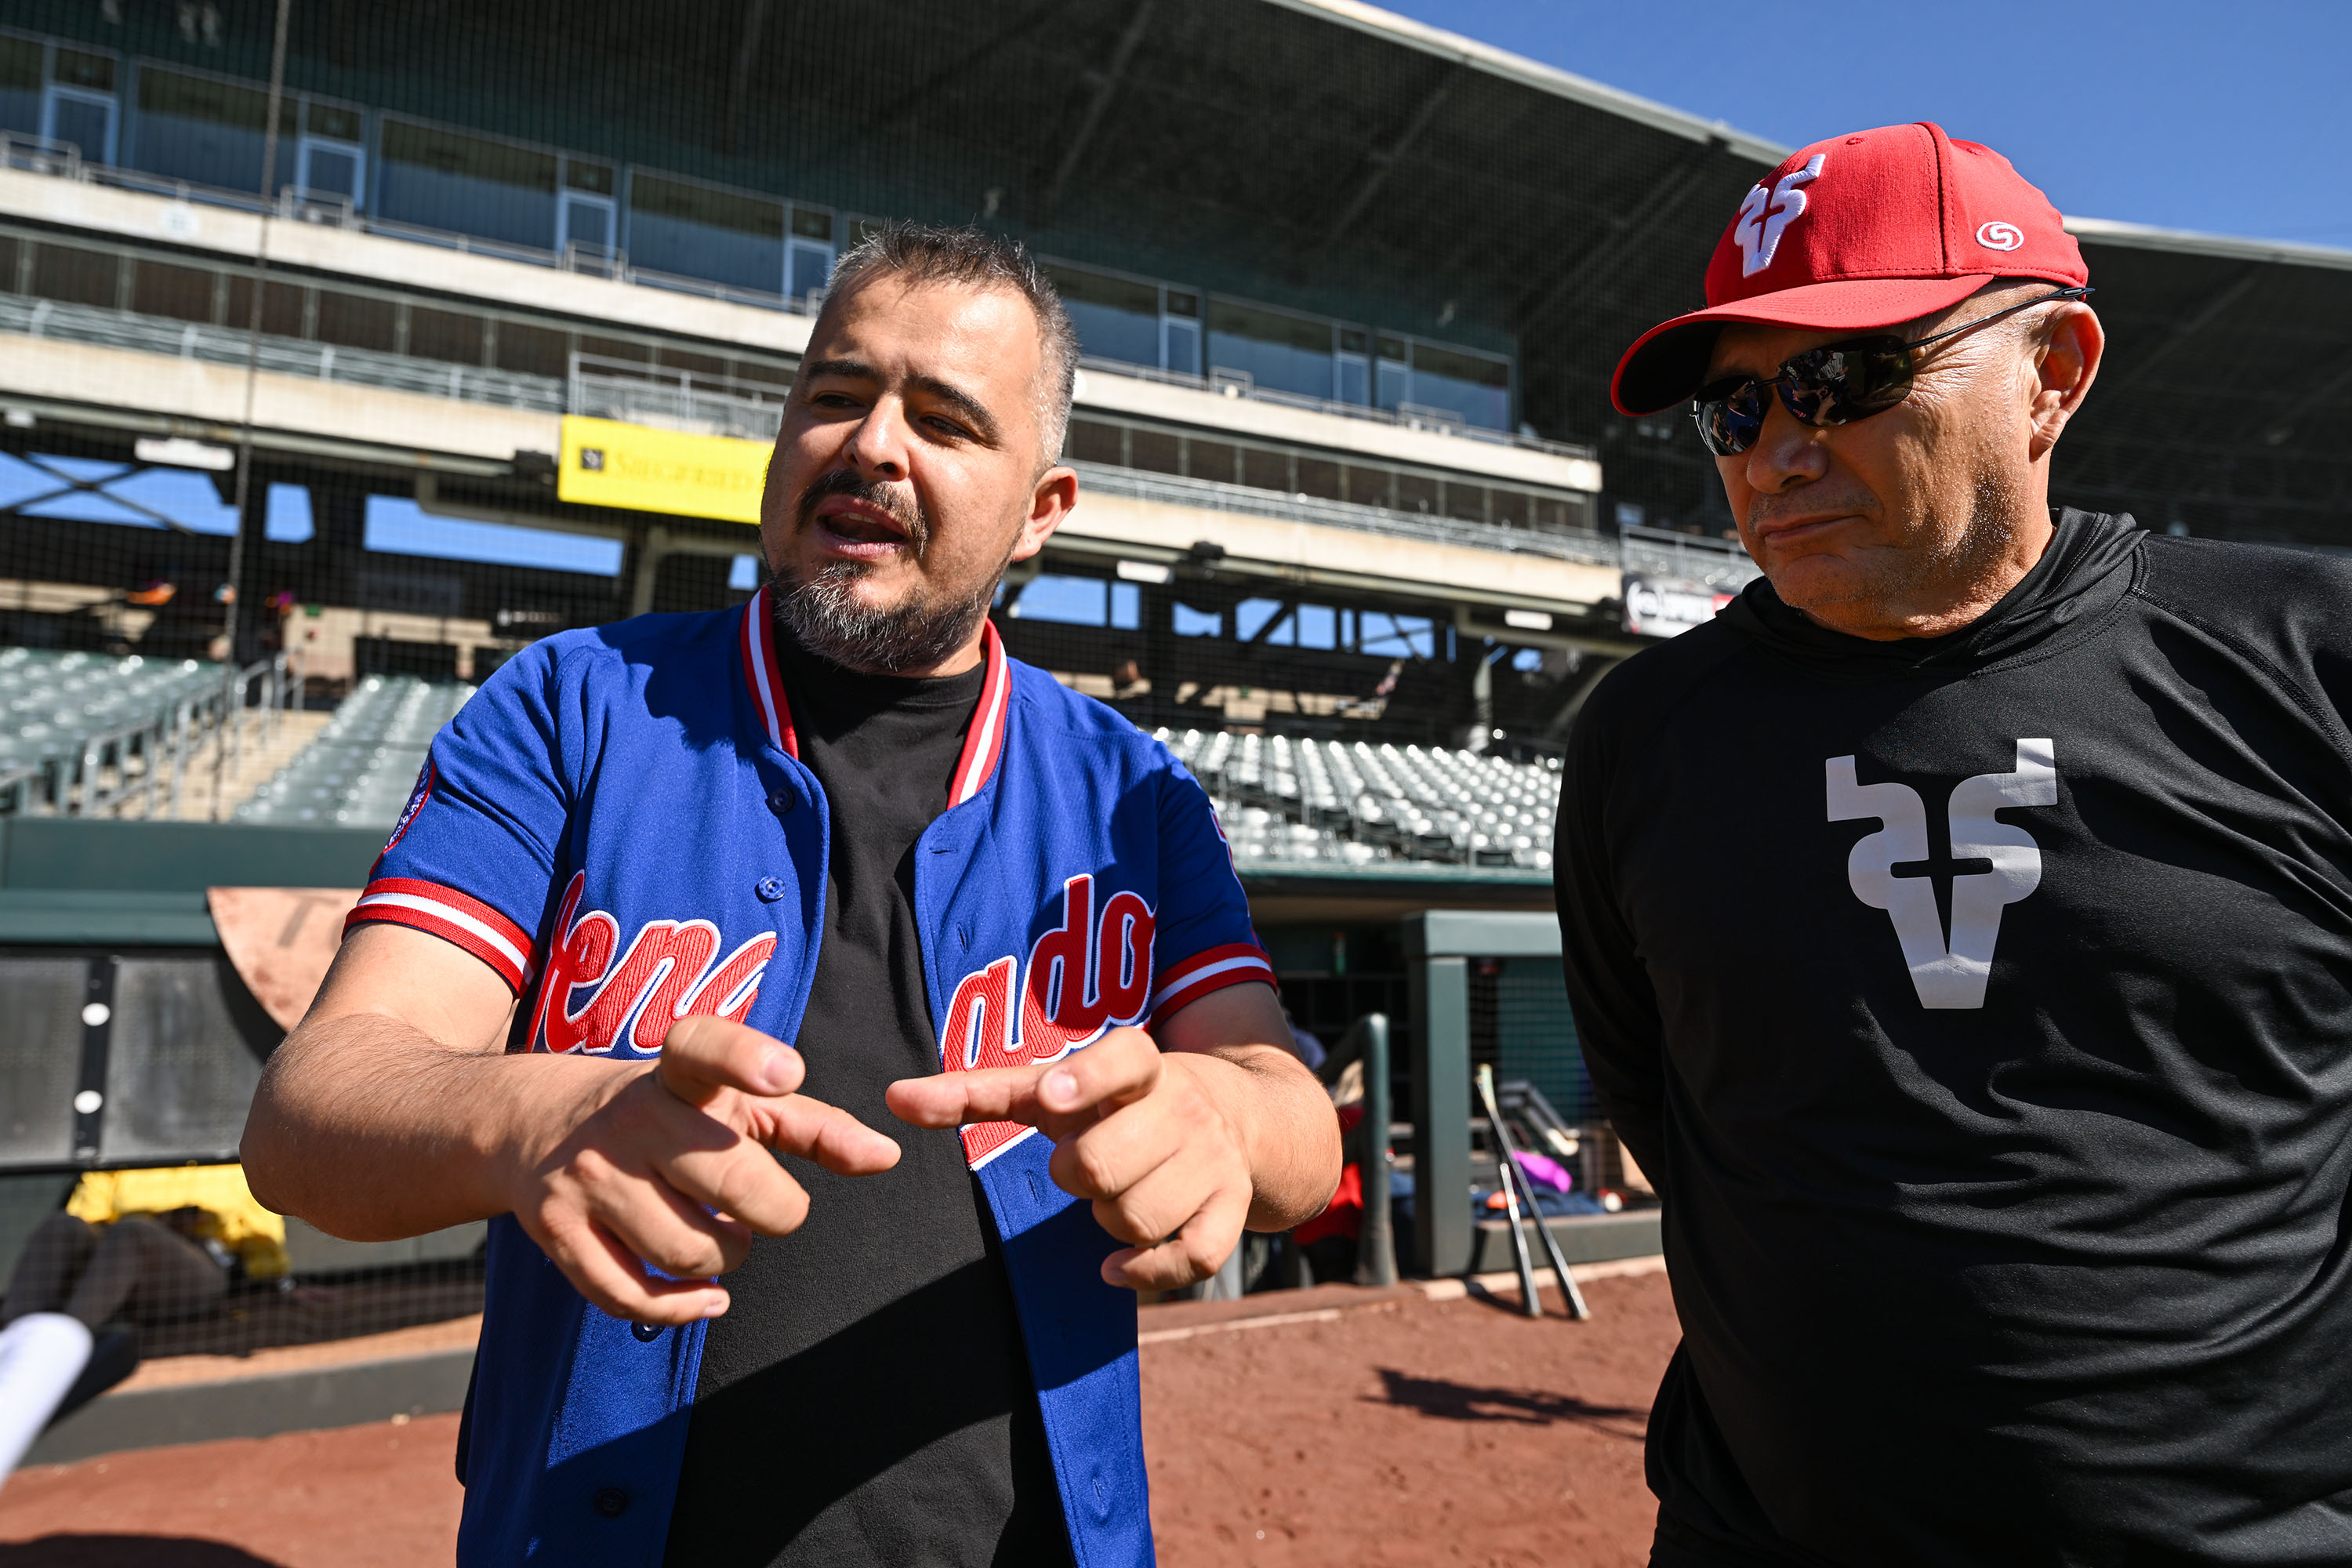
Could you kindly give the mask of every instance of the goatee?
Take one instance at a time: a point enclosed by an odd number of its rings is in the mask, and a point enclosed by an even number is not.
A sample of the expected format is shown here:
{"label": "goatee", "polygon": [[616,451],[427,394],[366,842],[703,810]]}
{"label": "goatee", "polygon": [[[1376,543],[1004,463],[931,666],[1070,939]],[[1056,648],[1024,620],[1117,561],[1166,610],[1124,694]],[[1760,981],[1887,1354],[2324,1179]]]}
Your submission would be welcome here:
{"label": "goatee", "polygon": [[[868,563],[841,560],[803,578],[787,567],[772,573],[774,618],[802,647],[838,666],[861,672],[902,675],[935,668],[965,646],[992,605],[1003,564],[961,593],[938,594],[919,582],[896,605],[876,606],[860,602],[855,585],[873,570]],[[919,563],[933,534],[929,519],[890,487],[866,484],[854,472],[835,470],[813,483],[795,507],[795,531],[814,527],[814,510],[818,501],[834,495],[849,495],[887,510],[904,531],[908,550]]]}

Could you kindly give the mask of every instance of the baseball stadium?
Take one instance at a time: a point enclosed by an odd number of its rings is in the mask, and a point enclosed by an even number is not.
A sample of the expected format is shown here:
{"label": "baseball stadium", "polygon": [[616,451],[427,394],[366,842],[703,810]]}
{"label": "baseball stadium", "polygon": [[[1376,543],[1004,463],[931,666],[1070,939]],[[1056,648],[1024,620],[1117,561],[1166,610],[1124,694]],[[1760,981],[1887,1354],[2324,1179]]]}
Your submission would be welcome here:
{"label": "baseball stadium", "polygon": [[[1026,246],[1066,303],[1081,351],[1064,449],[1079,500],[1040,552],[1009,568],[988,617],[1003,651],[1158,738],[1207,793],[1292,1026],[1348,1119],[1346,1213],[1244,1241],[1215,1278],[1139,1309],[1152,1519],[1166,1562],[1641,1561],[1649,1521],[1639,1438],[1674,1328],[1655,1195],[1599,1109],[1561,984],[1553,837],[1570,728],[1603,674],[1709,618],[1755,576],[1710,458],[1679,416],[1614,413],[1608,374],[1626,343],[1689,308],[1728,214],[1791,150],[1349,0],[908,0],[887,9],[712,0],[656,18],[643,7],[295,0],[16,0],[0,17],[0,1261],[67,1214],[94,1228],[163,1215],[223,1262],[183,1300],[143,1274],[0,1496],[0,1558],[27,1562],[390,1563],[446,1558],[457,1518],[448,1461],[486,1295],[483,1221],[397,1241],[352,1242],[257,1205],[235,1166],[263,1064],[306,1012],[437,735],[501,666],[548,637],[640,616],[739,609],[762,589],[762,478],[838,258],[890,223],[973,226]],[[2113,360],[2056,458],[2053,493],[2166,534],[2352,552],[2352,253],[2073,219]]]}

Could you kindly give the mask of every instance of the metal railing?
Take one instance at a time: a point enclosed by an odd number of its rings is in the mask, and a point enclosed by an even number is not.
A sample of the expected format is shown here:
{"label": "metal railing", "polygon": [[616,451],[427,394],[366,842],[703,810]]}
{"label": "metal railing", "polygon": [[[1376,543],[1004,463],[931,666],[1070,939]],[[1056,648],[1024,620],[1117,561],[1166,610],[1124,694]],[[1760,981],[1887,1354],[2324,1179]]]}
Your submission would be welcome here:
{"label": "metal railing", "polygon": [[[262,372],[447,397],[462,401],[551,413],[562,413],[568,405],[564,383],[552,378],[281,337],[264,337],[255,357]],[[241,367],[247,362],[248,340],[243,331],[21,296],[0,295],[0,331],[130,350]]]}
{"label": "metal railing", "polygon": [[1075,463],[1084,489],[1132,499],[1332,527],[1490,551],[1503,551],[1611,567],[1620,564],[1617,542],[1597,532],[1545,530],[1401,511],[1369,505],[1255,489],[1225,482],[1153,473],[1082,461]]}
{"label": "metal railing", "polygon": [[[822,290],[796,297],[636,267],[621,249],[576,242],[560,251],[380,217],[359,211],[349,197],[317,195],[287,185],[273,203],[257,195],[87,161],[74,143],[0,132],[0,167],[153,195],[193,205],[217,206],[372,235],[787,313],[814,316],[823,301]],[[1187,387],[1258,402],[1574,458],[1592,458],[1592,448],[1516,432],[1473,426],[1455,411],[1408,403],[1390,410],[1257,386],[1248,373],[1217,368],[1206,376],[1087,355],[1080,364],[1090,371]]]}
{"label": "metal railing", "polygon": [[572,358],[569,411],[576,415],[689,429],[703,433],[772,443],[776,436],[788,392],[787,387],[574,353]]}
{"label": "metal railing", "polygon": [[1735,592],[1761,574],[1743,547],[1735,542],[1643,528],[1627,528],[1621,531],[1618,564],[1627,573],[1686,579],[1726,592]]}
{"label": "metal railing", "polygon": [[79,181],[91,178],[78,144],[19,132],[0,132],[0,167],[28,173],[42,174]]}
{"label": "metal railing", "polygon": [[217,687],[174,700],[137,721],[88,731],[53,757],[0,769],[0,815],[120,816],[136,796],[141,816],[156,817],[160,795],[173,819],[181,816],[191,761],[208,741],[215,743],[215,768],[233,770],[241,763],[249,729],[257,730],[261,745],[274,742],[279,717],[298,689],[289,668],[289,656],[284,652],[239,670],[225,670]]}
{"label": "metal railing", "polygon": [[[280,337],[266,337],[254,356],[263,372],[452,398],[460,401],[550,413],[571,413],[769,442],[776,434],[786,395],[784,388],[576,353],[569,381]],[[1600,565],[1618,565],[1617,544],[1597,532],[1525,528],[1403,511],[1208,480],[1079,462],[1083,481],[1099,493],[1487,550],[1499,550]],[[247,362],[246,334],[230,329],[20,296],[0,295],[0,331],[240,366]]]}
{"label": "metal railing", "polygon": [[1375,1011],[1359,1017],[1332,1048],[1317,1075],[1326,1086],[1335,1085],[1349,1064],[1360,1061],[1363,1089],[1361,1119],[1345,1139],[1345,1158],[1359,1165],[1361,1202],[1354,1284],[1381,1289],[1397,1284],[1398,1271],[1392,1226],[1391,1187],[1394,1156],[1391,1142],[1391,1030],[1388,1016]]}
{"label": "metal railing", "polygon": [[1459,412],[1407,403],[1391,410],[1258,386],[1250,373],[1215,366],[1205,375],[1094,356],[1082,356],[1078,364],[1083,369],[1309,411],[1574,458],[1591,459],[1595,456],[1591,447],[1517,433],[1470,426]]}

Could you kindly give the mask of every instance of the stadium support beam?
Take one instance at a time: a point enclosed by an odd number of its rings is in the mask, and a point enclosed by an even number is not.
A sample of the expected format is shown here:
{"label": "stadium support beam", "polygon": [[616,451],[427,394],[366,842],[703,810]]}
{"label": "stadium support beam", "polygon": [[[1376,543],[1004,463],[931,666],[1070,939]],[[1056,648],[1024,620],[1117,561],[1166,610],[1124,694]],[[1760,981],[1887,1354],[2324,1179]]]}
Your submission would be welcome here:
{"label": "stadium support beam", "polygon": [[1140,0],[1123,31],[1109,61],[1097,80],[1079,125],[1059,161],[1043,203],[1042,216],[1050,220],[1080,162],[1089,147],[1116,93],[1128,65],[1143,39],[1154,7],[1154,0]]}
{"label": "stadium support beam", "polygon": [[1572,690],[1541,731],[1541,738],[1549,742],[1561,741],[1566,738],[1583,705],[1601,680],[1621,659],[1590,658],[1581,671]]}
{"label": "stadium support beam", "polygon": [[[2352,385],[2352,350],[2347,350],[2326,363],[2311,386],[2293,393],[2289,401],[2293,407],[2308,409],[2323,404]],[[2268,446],[2278,447],[2293,437],[2296,426],[2292,414],[2267,413],[2249,422],[2247,433],[2259,437]]]}
{"label": "stadium support beam", "polygon": [[731,153],[738,150],[743,109],[749,93],[752,67],[771,7],[772,0],[745,0],[741,34],[736,56],[719,137],[721,152]]}
{"label": "stadium support beam", "polygon": [[1444,72],[1426,94],[1398,134],[1383,148],[1369,150],[1365,155],[1366,169],[1350,198],[1328,228],[1322,242],[1326,247],[1339,241],[1372,202],[1399,162],[1421,137],[1460,80],[1465,68],[1457,64]]}
{"label": "stadium support beam", "polygon": [[1561,302],[1608,274],[1626,258],[1647,244],[1659,225],[1671,216],[1708,170],[1719,150],[1727,149],[1728,142],[1717,135],[1693,146],[1648,195],[1622,218],[1612,236],[1587,252],[1582,258],[1543,289],[1517,316],[1521,331],[1532,327]]}
{"label": "stadium support beam", "polygon": [[2199,310],[2175,323],[2168,335],[2126,369],[2133,384],[2141,384],[2148,373],[2234,306],[2265,274],[2268,263],[2258,259],[2246,266],[2233,280],[2211,297]]}

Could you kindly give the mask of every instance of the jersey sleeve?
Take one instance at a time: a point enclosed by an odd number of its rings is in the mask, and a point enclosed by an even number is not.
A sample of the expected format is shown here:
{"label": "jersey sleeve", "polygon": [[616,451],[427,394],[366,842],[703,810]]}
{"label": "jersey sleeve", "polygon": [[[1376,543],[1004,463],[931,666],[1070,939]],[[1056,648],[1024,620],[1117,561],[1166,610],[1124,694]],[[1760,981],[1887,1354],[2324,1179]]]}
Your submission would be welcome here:
{"label": "jersey sleeve", "polygon": [[486,963],[519,995],[529,983],[534,965],[534,931],[542,924],[575,793],[557,713],[561,701],[558,664],[542,643],[518,655],[494,674],[435,738],[414,792],[344,929],[370,922],[399,923],[449,942]]}
{"label": "jersey sleeve", "polygon": [[1227,986],[1246,983],[1277,984],[1268,955],[1255,934],[1228,845],[1205,794],[1195,780],[1172,760],[1160,779],[1159,905],[1153,945],[1155,976],[1150,1024],[1155,1027],[1194,1001]]}

